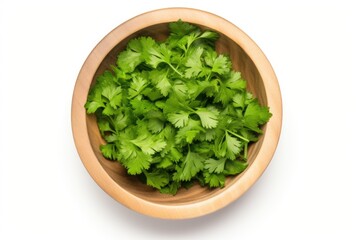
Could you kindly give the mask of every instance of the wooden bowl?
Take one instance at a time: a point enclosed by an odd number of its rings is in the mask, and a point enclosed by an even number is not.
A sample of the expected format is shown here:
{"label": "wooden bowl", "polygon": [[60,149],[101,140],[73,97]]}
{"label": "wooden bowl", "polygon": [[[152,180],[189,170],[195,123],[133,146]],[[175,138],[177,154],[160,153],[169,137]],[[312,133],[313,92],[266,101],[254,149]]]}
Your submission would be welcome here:
{"label": "wooden bowl", "polygon": [[[281,94],[276,76],[268,60],[256,44],[240,29],[226,20],[213,14],[199,10],[184,8],[169,8],[148,12],[133,18],[120,25],[102,39],[89,55],[79,73],[74,90],[72,102],[72,127],[74,139],[80,157],[87,170],[99,186],[116,200],[129,208],[146,215],[168,219],[181,219],[198,217],[220,209],[237,199],[249,189],[261,175],[271,160],[277,146],[281,130],[282,112]],[[258,142],[253,144],[249,148],[249,166],[242,174],[227,178],[225,187],[221,189],[209,189],[196,185],[188,190],[182,188],[175,196],[162,194],[140,182],[137,178],[128,175],[119,163],[107,160],[102,155],[99,149],[100,144],[104,143],[97,126],[95,117],[87,115],[84,107],[90,86],[98,75],[115,63],[117,55],[126,45],[129,40],[137,36],[148,35],[160,40],[168,35],[167,27],[169,22],[177,21],[178,19],[195,24],[202,28],[210,28],[221,34],[216,46],[218,52],[229,54],[235,70],[240,71],[248,83],[248,88],[259,100],[261,104],[268,105],[273,115],[269,122],[263,127],[264,133]]]}

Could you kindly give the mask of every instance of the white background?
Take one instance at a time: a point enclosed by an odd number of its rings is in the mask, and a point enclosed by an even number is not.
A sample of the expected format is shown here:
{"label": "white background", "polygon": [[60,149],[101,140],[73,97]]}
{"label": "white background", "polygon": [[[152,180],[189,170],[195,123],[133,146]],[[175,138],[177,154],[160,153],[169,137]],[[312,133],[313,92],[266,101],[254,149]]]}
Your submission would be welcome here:
{"label": "white background", "polygon": [[[94,1],[49,3],[50,1],[0,1],[0,239],[72,239],[76,237],[83,239],[208,239],[360,239],[360,210],[359,103],[359,43],[359,9],[355,6],[356,1],[301,1],[297,4],[283,3],[279,1],[175,1],[169,0],[135,1]],[[172,221],[155,219],[133,212],[115,201],[100,189],[85,170],[76,152],[71,133],[70,113],[72,93],[77,75],[88,54],[103,37],[115,27],[132,17],[150,10],[172,6],[192,7],[212,12],[229,20],[245,31],[262,49],[272,64],[278,78],[282,93],[284,110],[282,134],[276,153],[271,163],[259,181],[242,197],[229,206],[210,215],[192,220]]]}

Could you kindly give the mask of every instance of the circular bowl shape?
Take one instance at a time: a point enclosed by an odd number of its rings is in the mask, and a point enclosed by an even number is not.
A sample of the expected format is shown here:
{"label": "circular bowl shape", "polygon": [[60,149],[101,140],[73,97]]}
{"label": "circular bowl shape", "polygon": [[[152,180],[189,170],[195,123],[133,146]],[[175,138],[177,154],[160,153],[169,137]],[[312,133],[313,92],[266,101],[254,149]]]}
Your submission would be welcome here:
{"label": "circular bowl shape", "polygon": [[[146,215],[167,219],[182,219],[198,217],[219,210],[237,199],[249,189],[262,174],[273,157],[280,135],[282,119],[282,109],[281,94],[276,76],[268,60],[256,44],[240,29],[226,20],[216,15],[199,10],[186,8],[169,8],[148,12],[133,18],[120,25],[102,39],[89,55],[79,73],[74,90],[72,102],[72,128],[75,144],[81,159],[88,172],[100,187],[112,197],[129,208]],[[90,87],[94,82],[97,76],[111,65],[115,64],[117,55],[126,45],[130,39],[140,36],[150,36],[158,40],[168,37],[168,23],[180,20],[197,25],[204,29],[211,29],[219,33],[220,37],[216,44],[216,50],[220,53],[228,54],[232,61],[234,69],[241,72],[243,77],[247,80],[248,89],[257,97],[262,105],[267,105],[273,115],[268,123],[263,126],[263,133],[258,142],[252,144],[249,148],[248,161],[249,165],[245,171],[235,177],[228,177],[224,188],[210,189],[195,185],[189,189],[180,189],[175,196],[162,194],[139,181],[136,177],[128,175],[124,169],[118,162],[110,161],[104,158],[99,150],[99,146],[104,143],[98,129],[95,116],[87,115],[84,107]]]}

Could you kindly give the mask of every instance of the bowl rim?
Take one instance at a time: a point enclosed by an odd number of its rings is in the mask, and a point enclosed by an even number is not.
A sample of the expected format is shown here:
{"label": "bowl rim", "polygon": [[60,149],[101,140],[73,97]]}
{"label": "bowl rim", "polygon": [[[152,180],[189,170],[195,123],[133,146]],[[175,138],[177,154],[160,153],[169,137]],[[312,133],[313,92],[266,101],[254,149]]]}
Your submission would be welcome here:
{"label": "bowl rim", "polygon": [[[105,36],[93,49],[85,61],[78,75],[73,91],[71,113],[71,122],[74,142],[80,158],[88,172],[97,184],[114,199],[133,210],[149,216],[167,219],[183,219],[199,217],[221,209],[237,199],[251,187],[263,173],[272,159],[277,147],[280,136],[282,123],[282,102],[280,89],[276,75],[270,63],[264,54],[254,41],[242,30],[224,18],[209,12],[192,8],[163,8],[146,12],[136,16],[122,23]],[[262,79],[267,97],[267,103],[273,116],[266,125],[266,132],[263,136],[263,143],[254,161],[240,179],[232,184],[222,192],[202,201],[196,201],[179,205],[165,205],[145,200],[129,192],[116,183],[106,172],[97,158],[91,146],[88,133],[86,119],[86,112],[84,106],[93,77],[102,61],[115,46],[129,35],[149,26],[178,20],[178,19],[211,28],[229,37],[245,51],[254,63],[257,68]]]}

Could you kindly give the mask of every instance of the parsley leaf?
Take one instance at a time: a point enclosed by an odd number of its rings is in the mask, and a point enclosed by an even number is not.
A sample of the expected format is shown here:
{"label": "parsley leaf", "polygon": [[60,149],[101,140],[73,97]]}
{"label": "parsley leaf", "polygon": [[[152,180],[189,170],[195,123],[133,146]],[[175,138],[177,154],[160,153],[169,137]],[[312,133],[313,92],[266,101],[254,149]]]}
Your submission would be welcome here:
{"label": "parsley leaf", "polygon": [[260,133],[263,131],[258,127],[261,125],[265,123],[270,119],[271,115],[269,111],[268,107],[261,107],[257,101],[252,101],[247,107],[245,111],[244,118],[244,122],[245,126],[252,130],[256,132]]}
{"label": "parsley leaf", "polygon": [[146,154],[152,155],[156,152],[160,152],[166,146],[166,142],[162,139],[160,139],[156,136],[158,135],[154,135],[147,133],[142,133],[142,134],[137,137],[137,138],[130,141],[132,143],[138,147]]}
{"label": "parsley leaf", "polygon": [[225,168],[223,172],[227,175],[235,175],[240,173],[244,171],[248,165],[248,163],[240,161],[226,161]]}
{"label": "parsley leaf", "polygon": [[104,88],[102,92],[102,95],[108,99],[109,101],[110,106],[116,109],[119,105],[120,105],[122,96],[121,93],[121,86],[115,87],[108,86]]}
{"label": "parsley leaf", "polygon": [[202,170],[204,166],[204,159],[200,154],[193,152],[189,151],[182,163],[181,167],[177,168],[177,172],[174,174],[173,178],[174,180],[187,181],[191,180],[191,178],[195,176],[198,172]]}
{"label": "parsley leaf", "polygon": [[192,32],[197,30],[198,29],[197,27],[186,22],[184,22],[180,20],[179,20],[176,22],[169,23],[169,25],[170,35],[174,35],[179,36],[181,37],[186,35]]}
{"label": "parsley leaf", "polygon": [[142,172],[150,167],[151,157],[148,155],[142,152],[137,152],[135,156],[134,157],[123,162],[126,168],[127,166],[128,170],[128,173],[132,175],[134,175],[142,173]]}
{"label": "parsley leaf", "polygon": [[172,88],[172,86],[167,76],[168,72],[166,71],[153,70],[152,72],[151,70],[149,77],[152,81],[155,86],[161,93],[165,98],[168,95]]}
{"label": "parsley leaf", "polygon": [[130,73],[134,71],[137,66],[146,60],[150,58],[149,52],[152,47],[156,44],[155,40],[149,37],[139,37],[141,38],[133,39],[129,41],[127,49],[119,54],[117,61],[117,66],[122,70],[127,73]]}
{"label": "parsley leaf", "polygon": [[205,132],[204,128],[201,127],[201,125],[200,121],[191,119],[189,119],[188,124],[184,127],[179,129],[175,137],[175,140],[177,144],[184,143],[192,143],[195,138],[201,132]]}
{"label": "parsley leaf", "polygon": [[226,163],[226,158],[214,159],[210,158],[206,160],[205,161],[205,169],[206,169],[211,173],[215,172],[216,173],[220,173],[224,171],[225,161]]}
{"label": "parsley leaf", "polygon": [[130,99],[135,97],[139,95],[140,94],[142,90],[144,90],[147,85],[148,84],[146,80],[140,76],[135,75],[133,78],[133,80],[130,85],[130,88],[128,90],[129,97]]}
{"label": "parsley leaf", "polygon": [[115,159],[115,154],[114,156],[115,148],[114,144],[108,144],[110,143],[103,145],[100,146],[100,150],[104,156],[105,157],[112,160]]}
{"label": "parsley leaf", "polygon": [[134,71],[135,67],[136,67],[143,61],[140,53],[132,51],[133,50],[126,50],[119,55],[117,62],[118,67],[122,70],[129,73]]}
{"label": "parsley leaf", "polygon": [[169,183],[170,179],[169,173],[163,170],[162,170],[159,169],[152,172],[144,171],[144,173],[146,177],[146,181],[147,185],[151,186],[157,189],[161,189]]}
{"label": "parsley leaf", "polygon": [[211,107],[205,108],[199,108],[196,110],[196,114],[200,117],[201,123],[204,128],[214,128],[217,126],[218,120],[219,111],[215,108],[210,106]]}
{"label": "parsley leaf", "polygon": [[185,66],[188,67],[185,71],[185,77],[187,78],[196,77],[204,68],[201,60],[201,56],[204,50],[204,49],[199,47],[197,48],[189,54],[189,56],[186,62],[185,61]]}
{"label": "parsley leaf", "polygon": [[180,111],[178,112],[169,114],[168,116],[168,120],[173,124],[174,124],[174,126],[178,128],[183,127],[188,124],[189,118],[189,113],[184,111]]}
{"label": "parsley leaf", "polygon": [[219,74],[225,74],[229,72],[231,68],[231,66],[229,58],[224,56],[225,55],[220,55],[214,59],[211,71],[212,71]]}
{"label": "parsley leaf", "polygon": [[204,172],[204,177],[205,183],[209,184],[209,185],[211,188],[216,187],[224,187],[225,183],[225,175],[220,173],[220,174],[211,173],[207,172]]}

